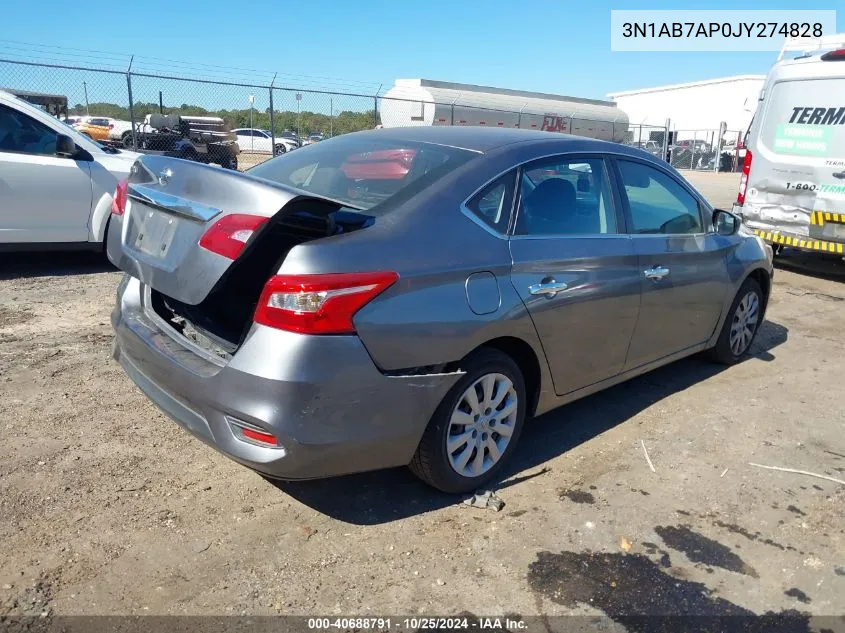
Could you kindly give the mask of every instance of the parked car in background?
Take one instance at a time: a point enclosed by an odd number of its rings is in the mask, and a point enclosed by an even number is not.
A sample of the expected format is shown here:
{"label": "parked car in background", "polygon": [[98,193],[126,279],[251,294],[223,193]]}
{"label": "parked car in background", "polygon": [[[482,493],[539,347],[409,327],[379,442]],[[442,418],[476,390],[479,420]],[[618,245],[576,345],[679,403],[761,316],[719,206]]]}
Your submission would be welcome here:
{"label": "parked car in background", "polygon": [[111,141],[118,142],[127,148],[132,148],[132,143],[131,122],[108,117],[88,116],[68,117],[68,119],[73,121],[71,124],[82,133],[99,141]]}
{"label": "parked car in background", "polygon": [[652,140],[644,141],[635,142],[633,146],[646,151],[656,157],[661,158],[663,151],[662,145],[656,141]]}
{"label": "parked car in background", "polygon": [[309,145],[323,140],[324,139],[323,135],[315,133],[308,136],[302,142],[303,145]]}
{"label": "parked car in background", "polygon": [[285,130],[278,133],[277,136],[287,139],[293,142],[297,147],[301,147],[304,141],[294,132],[290,130]]}
{"label": "parked car in background", "polygon": [[0,249],[25,248],[48,245],[60,248],[101,247],[109,219],[113,196],[119,180],[126,177],[138,153],[104,147],[40,109],[6,92],[0,91],[0,233]]}
{"label": "parked car in background", "polygon": [[82,122],[89,117],[72,115],[60,120],[67,125],[74,126]]}
{"label": "parked car in background", "polygon": [[237,137],[237,141],[241,151],[245,151],[280,154],[297,148],[298,146],[293,140],[285,137],[277,136],[275,139],[275,146],[273,137],[270,131],[266,130],[251,128],[239,128],[232,131]]}
{"label": "parked car in background", "polygon": [[499,474],[516,447],[525,419],[704,349],[720,362],[735,364],[747,353],[764,318],[772,276],[771,250],[758,238],[742,231],[737,216],[716,210],[665,162],[615,143],[530,130],[443,126],[384,129],[340,136],[238,173],[155,156],[142,157],[117,199],[107,242],[110,261],[126,272],[111,319],[116,332],[115,357],[141,390],[183,427],[238,462],[277,479],[313,478],[405,465],[432,486],[453,493],[476,490]]}
{"label": "parked car in background", "polygon": [[73,125],[74,128],[82,134],[97,141],[108,141],[110,132],[108,118],[89,117]]}

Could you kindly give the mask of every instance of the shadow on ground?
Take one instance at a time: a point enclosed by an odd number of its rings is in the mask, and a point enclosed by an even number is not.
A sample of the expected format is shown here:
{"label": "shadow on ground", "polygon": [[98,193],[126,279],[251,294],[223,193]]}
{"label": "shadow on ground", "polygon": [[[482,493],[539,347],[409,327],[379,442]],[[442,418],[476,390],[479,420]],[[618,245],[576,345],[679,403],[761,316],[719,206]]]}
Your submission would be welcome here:
{"label": "shadow on ground", "polygon": [[[531,421],[526,426],[509,466],[498,483],[491,484],[489,488],[500,489],[512,486],[542,473],[542,465],[547,461],[626,421],[641,411],[661,400],[716,375],[727,368],[696,356],[682,360],[550,412]],[[308,506],[333,518],[353,524],[368,525],[390,522],[457,503],[460,498],[435,491],[419,481],[406,468],[401,468],[328,479],[302,482],[272,482],[280,489]],[[787,340],[788,328],[767,320],[761,328],[751,352],[757,360],[771,361],[775,358],[771,351]]]}
{"label": "shadow on ground", "polygon": [[786,248],[774,259],[776,269],[787,270],[794,273],[803,274],[830,281],[845,282],[845,261],[841,256],[824,255],[816,253],[799,251]]}
{"label": "shadow on ground", "polygon": [[0,252],[0,280],[53,276],[79,275],[117,271],[110,263],[104,253],[88,251],[54,252],[45,251],[34,252]]}

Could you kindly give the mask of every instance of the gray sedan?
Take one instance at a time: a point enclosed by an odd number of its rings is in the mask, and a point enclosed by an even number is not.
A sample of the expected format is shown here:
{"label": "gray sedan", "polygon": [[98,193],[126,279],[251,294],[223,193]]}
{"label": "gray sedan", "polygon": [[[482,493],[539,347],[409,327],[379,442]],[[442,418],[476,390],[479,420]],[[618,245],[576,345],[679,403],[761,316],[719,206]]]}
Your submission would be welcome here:
{"label": "gray sedan", "polygon": [[747,352],[763,320],[772,280],[771,249],[727,212],[714,210],[676,171],[641,150],[584,138],[524,130],[438,127],[380,130],[340,136],[267,161],[243,174],[170,158],[144,155],[116,192],[107,239],[108,258],[125,272],[111,319],[117,336],[113,354],[136,385],[182,427],[233,459],[274,479],[314,478],[406,465],[432,486],[453,493],[471,491],[500,475],[527,419],[686,356],[705,351],[721,363],[737,363]]}

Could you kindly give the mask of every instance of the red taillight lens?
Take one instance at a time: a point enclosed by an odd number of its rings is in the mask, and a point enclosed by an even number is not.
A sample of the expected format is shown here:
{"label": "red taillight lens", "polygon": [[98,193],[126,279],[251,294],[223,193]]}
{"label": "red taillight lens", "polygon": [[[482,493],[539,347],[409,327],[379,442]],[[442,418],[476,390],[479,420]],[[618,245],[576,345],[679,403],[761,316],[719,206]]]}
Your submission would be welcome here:
{"label": "red taillight lens", "polygon": [[821,61],[845,61],[845,49],[840,49],[832,51],[826,53],[821,56]]}
{"label": "red taillight lens", "polygon": [[739,189],[736,202],[740,206],[744,204],[752,160],[752,153],[750,150],[746,150],[743,164]]}
{"label": "red taillight lens", "polygon": [[111,212],[113,215],[122,216],[125,211],[128,188],[128,181],[124,179],[118,182],[113,198],[111,208]]}
{"label": "red taillight lens", "polygon": [[205,249],[233,260],[237,258],[252,235],[267,221],[266,217],[241,214],[233,214],[224,217],[215,223],[200,239],[199,245]]}
{"label": "red taillight lens", "polygon": [[241,431],[244,437],[260,443],[276,446],[277,444],[277,440],[275,436],[271,434],[258,431],[248,428],[242,426]]}
{"label": "red taillight lens", "polygon": [[343,334],[355,332],[352,318],[360,309],[398,280],[399,276],[394,272],[364,272],[352,273],[301,275],[276,275],[268,281],[261,295],[254,317],[256,323],[284,330],[310,334]]}

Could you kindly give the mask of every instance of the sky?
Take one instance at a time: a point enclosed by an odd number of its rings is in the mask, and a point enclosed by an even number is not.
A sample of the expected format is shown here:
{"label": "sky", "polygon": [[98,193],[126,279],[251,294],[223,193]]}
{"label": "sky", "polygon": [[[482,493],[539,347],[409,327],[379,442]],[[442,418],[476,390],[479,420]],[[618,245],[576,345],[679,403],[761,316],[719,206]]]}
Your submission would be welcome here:
{"label": "sky", "polygon": [[[277,71],[277,84],[313,86],[371,94],[383,83],[385,91],[396,78],[426,78],[604,99],[611,92],[741,74],[764,74],[776,59],[776,52],[662,53],[610,51],[610,9],[737,9],[736,2],[626,2],[546,0],[542,2],[486,0],[431,1],[253,0],[239,4],[228,0],[145,0],[129,3],[93,1],[68,4],[66,0],[40,0],[33,4],[8,1],[0,27],[0,58],[31,59],[120,68],[135,54],[134,68],[175,75],[240,77],[266,84]],[[743,2],[742,9],[836,9],[835,2],[753,1]],[[837,32],[845,32],[845,6],[838,16]]]}

